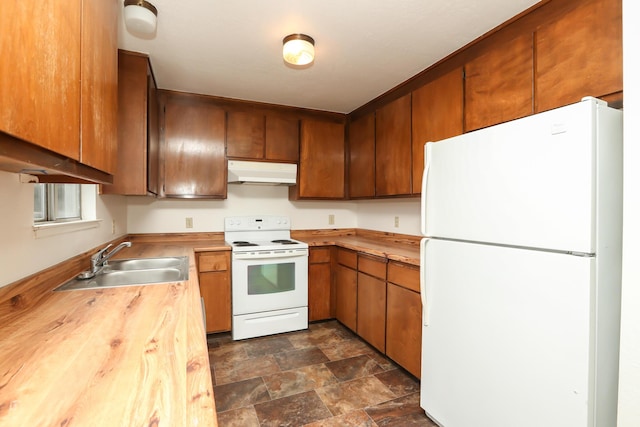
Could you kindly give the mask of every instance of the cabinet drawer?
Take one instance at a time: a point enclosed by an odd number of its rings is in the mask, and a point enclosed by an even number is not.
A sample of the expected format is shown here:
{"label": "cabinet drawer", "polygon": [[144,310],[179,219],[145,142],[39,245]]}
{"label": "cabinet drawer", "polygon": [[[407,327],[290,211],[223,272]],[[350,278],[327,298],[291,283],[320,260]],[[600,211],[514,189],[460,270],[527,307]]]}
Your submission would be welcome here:
{"label": "cabinet drawer", "polygon": [[357,253],[353,251],[344,249],[338,249],[337,257],[338,263],[353,269],[357,269]]}
{"label": "cabinet drawer", "polygon": [[391,261],[388,265],[388,281],[414,291],[420,292],[420,281],[419,277],[420,273],[419,267],[407,264]]}
{"label": "cabinet drawer", "polygon": [[199,255],[198,260],[198,272],[219,271],[225,271],[228,269],[229,261],[229,254],[225,252],[213,252],[209,253],[203,253]]}
{"label": "cabinet drawer", "polygon": [[363,272],[375,277],[385,280],[386,278],[386,261],[384,258],[380,258],[362,255],[358,255],[358,271]]}
{"label": "cabinet drawer", "polygon": [[312,264],[322,263],[326,263],[330,262],[331,257],[330,248],[310,248],[309,253],[309,263]]}

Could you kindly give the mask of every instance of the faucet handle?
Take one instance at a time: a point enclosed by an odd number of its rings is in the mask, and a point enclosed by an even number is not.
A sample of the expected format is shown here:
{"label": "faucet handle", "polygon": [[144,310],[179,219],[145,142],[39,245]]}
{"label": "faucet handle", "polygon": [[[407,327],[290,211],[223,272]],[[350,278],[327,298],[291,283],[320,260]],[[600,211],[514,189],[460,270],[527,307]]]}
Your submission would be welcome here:
{"label": "faucet handle", "polygon": [[92,260],[93,259],[99,260],[104,254],[112,245],[113,244],[108,244],[107,246],[100,250],[95,254],[92,256]]}

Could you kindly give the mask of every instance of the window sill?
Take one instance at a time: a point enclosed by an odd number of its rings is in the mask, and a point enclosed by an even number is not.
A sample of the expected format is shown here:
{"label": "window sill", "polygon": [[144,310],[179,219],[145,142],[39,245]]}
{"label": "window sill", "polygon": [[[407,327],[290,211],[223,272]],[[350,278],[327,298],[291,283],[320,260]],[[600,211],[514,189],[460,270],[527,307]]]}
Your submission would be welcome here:
{"label": "window sill", "polygon": [[48,237],[56,235],[69,233],[87,229],[96,228],[100,225],[101,219],[97,219],[93,220],[85,220],[55,223],[41,224],[33,225],[34,235],[36,239]]}

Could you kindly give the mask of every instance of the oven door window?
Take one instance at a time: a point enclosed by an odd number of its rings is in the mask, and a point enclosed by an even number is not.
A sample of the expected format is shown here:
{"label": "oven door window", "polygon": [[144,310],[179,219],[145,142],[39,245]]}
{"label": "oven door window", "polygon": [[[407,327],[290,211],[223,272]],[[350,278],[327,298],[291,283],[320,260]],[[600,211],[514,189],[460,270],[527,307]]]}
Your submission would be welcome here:
{"label": "oven door window", "polygon": [[273,294],[295,290],[295,262],[285,263],[259,265],[248,265],[248,291],[249,295]]}

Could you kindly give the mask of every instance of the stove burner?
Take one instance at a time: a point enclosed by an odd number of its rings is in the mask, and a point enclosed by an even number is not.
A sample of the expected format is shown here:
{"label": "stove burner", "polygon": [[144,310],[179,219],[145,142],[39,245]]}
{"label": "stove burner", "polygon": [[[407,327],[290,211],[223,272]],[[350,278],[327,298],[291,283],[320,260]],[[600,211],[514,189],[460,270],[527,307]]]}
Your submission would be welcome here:
{"label": "stove burner", "polygon": [[279,239],[278,240],[274,240],[270,241],[273,243],[277,243],[285,245],[296,244],[298,243],[291,240],[285,239]]}
{"label": "stove burner", "polygon": [[233,245],[240,247],[254,246],[258,246],[258,244],[249,242],[247,241],[235,241],[234,240]]}

